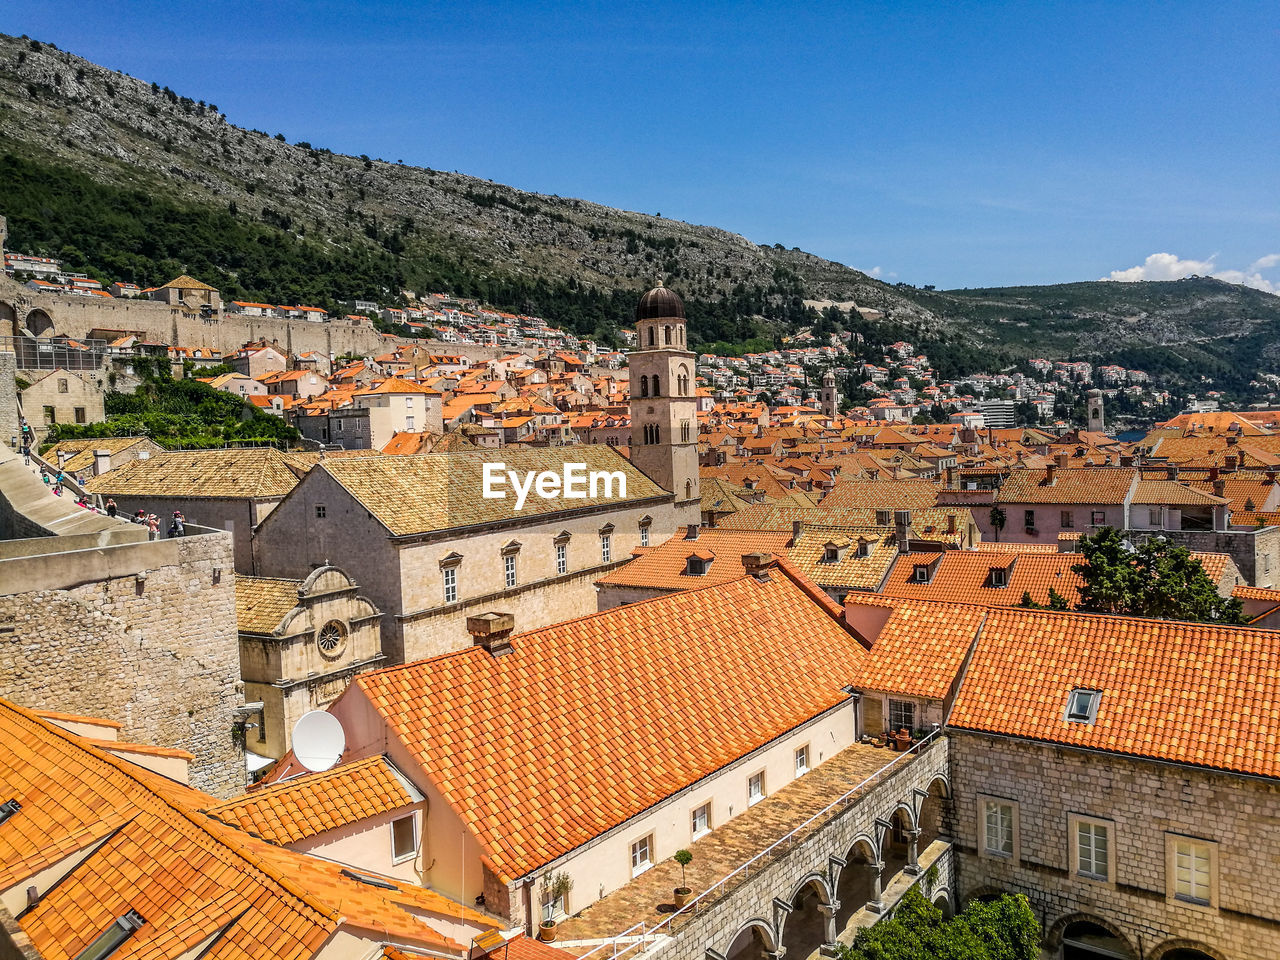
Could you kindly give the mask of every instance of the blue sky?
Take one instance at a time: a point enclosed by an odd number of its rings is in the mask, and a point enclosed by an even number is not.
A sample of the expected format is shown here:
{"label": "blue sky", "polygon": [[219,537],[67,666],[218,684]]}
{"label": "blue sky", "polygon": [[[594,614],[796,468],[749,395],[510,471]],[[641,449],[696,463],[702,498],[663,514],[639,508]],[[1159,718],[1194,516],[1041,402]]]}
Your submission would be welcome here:
{"label": "blue sky", "polygon": [[894,280],[951,287],[1080,280],[1158,278],[1198,272],[1280,289],[1280,3],[624,3],[383,2],[379,0],[206,0],[3,0],[0,31],[31,36],[220,107],[231,122],[342,151],[467,173],[513,185],[730,229],[758,242],[796,246]]}

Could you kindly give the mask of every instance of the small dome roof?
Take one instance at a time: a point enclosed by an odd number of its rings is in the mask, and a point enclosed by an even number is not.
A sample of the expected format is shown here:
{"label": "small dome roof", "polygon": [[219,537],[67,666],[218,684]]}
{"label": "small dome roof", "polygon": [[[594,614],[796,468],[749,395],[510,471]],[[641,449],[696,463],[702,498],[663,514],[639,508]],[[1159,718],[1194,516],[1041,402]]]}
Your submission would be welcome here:
{"label": "small dome roof", "polygon": [[638,321],[675,318],[685,319],[684,305],[680,297],[659,282],[658,286],[650,290],[641,297],[636,308],[635,319]]}

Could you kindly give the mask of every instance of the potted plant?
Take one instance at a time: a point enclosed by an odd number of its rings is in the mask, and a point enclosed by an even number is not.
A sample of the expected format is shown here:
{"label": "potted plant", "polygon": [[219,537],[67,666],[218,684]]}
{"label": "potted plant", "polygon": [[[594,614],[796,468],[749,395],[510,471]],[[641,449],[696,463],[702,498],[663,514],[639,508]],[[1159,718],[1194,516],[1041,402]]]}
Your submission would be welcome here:
{"label": "potted plant", "polygon": [[674,859],[681,867],[681,885],[674,889],[674,902],[677,910],[684,908],[688,903],[693,890],[687,885],[685,869],[693,860],[693,854],[688,849],[681,849],[674,854]]}
{"label": "potted plant", "polygon": [[912,746],[913,740],[911,733],[908,729],[904,727],[896,733],[893,737],[897,750],[901,752],[907,750]]}
{"label": "potted plant", "polygon": [[538,939],[543,942],[550,943],[555,941],[558,922],[555,918],[555,905],[567,903],[566,899],[573,886],[573,878],[566,872],[544,874],[542,885],[544,901],[552,906],[551,917],[542,921],[539,927]]}

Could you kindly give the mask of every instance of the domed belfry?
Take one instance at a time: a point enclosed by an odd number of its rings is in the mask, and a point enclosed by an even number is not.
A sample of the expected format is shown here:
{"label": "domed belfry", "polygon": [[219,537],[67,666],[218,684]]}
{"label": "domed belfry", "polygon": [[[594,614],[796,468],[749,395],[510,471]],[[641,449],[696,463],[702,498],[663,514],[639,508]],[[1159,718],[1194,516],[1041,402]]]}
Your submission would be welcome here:
{"label": "domed belfry", "polygon": [[685,311],[680,297],[660,284],[642,296],[636,308],[637,348],[628,355],[630,382],[631,438],[631,462],[657,483],[675,494],[678,523],[698,523],[700,516],[700,496],[697,449],[698,435],[695,388],[696,355],[687,349]]}

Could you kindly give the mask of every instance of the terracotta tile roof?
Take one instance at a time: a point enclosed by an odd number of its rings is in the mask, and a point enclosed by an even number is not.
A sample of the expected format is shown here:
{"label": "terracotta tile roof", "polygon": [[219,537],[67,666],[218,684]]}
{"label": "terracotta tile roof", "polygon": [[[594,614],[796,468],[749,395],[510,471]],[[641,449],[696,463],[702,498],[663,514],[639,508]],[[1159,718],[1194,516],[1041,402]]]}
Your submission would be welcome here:
{"label": "terracotta tile roof", "polygon": [[[1269,777],[1280,776],[1280,632],[1105,616],[993,610],[985,623],[948,722],[949,726]],[[1077,687],[1102,692],[1094,724],[1065,721],[1068,696]]]}
{"label": "terracotta tile roof", "polygon": [[849,682],[856,688],[941,700],[947,697],[972,643],[988,613],[987,609],[977,606],[864,596],[852,594],[846,606],[848,620],[856,627],[863,612],[886,607],[891,610],[889,618],[872,640],[870,654],[850,666]]}
{"label": "terracotta tile roof", "polygon": [[63,464],[63,469],[71,473],[93,468],[94,464],[94,450],[107,450],[114,456],[138,444],[155,453],[161,449],[147,437],[108,437],[106,438],[67,440],[57,442],[42,455],[45,462],[57,465],[59,452],[71,455]]}
{"label": "terracotta tile roof", "polygon": [[182,275],[161,286],[159,289],[175,288],[180,289],[192,289],[216,292],[216,288],[195,279],[187,275]]}
{"label": "terracotta tile roof", "polygon": [[[759,552],[775,554],[784,553],[790,536],[776,532],[714,528],[699,530],[698,540],[687,540],[687,527],[679,529],[675,535],[597,581],[600,585],[642,587],[658,590],[675,591],[711,586],[741,578],[744,573],[742,555]],[[689,575],[685,572],[690,554],[708,550],[714,553],[715,558],[704,575]]]}
{"label": "terracotta tile roof", "polygon": [[[787,552],[790,561],[809,578],[821,586],[867,590],[875,590],[880,586],[898,554],[897,543],[881,528],[865,528],[825,526],[804,527]],[[829,562],[825,559],[827,543],[835,543],[844,547],[839,559]],[[869,554],[861,559],[857,556],[857,545],[860,538],[868,543]]]}
{"label": "terracotta tile roof", "polygon": [[1139,480],[1135,486],[1132,504],[1160,504],[1172,506],[1196,506],[1211,507],[1229,503],[1230,499],[1215,496],[1209,493],[1175,481],[1165,480]]}
{"label": "terracotta tile roof", "polygon": [[[366,697],[478,840],[490,864],[505,881],[523,876],[844,700],[848,673],[866,651],[839,621],[840,610],[784,561],[769,569],[768,583],[748,576],[717,586],[680,592],[511,637],[513,653],[496,658],[479,647],[358,677],[343,697]],[[674,731],[679,731],[681,750],[669,748]]]}
{"label": "terracotta tile roof", "polygon": [[381,382],[377,386],[356,391],[355,396],[378,395],[422,394],[432,396],[441,396],[440,391],[403,379],[392,377]]}
{"label": "terracotta tile roof", "polygon": [[19,924],[42,955],[53,960],[76,957],[127,909],[137,910],[146,921],[129,942],[129,956],[178,957],[216,936],[209,958],[270,956],[290,960],[313,957],[339,932],[460,956],[463,948],[429,926],[421,916],[456,914],[463,908],[428,890],[390,881],[393,889],[385,890],[343,875],[343,866],[276,847],[197,812],[190,803],[213,799],[128,763],[6,701],[0,699],[0,778],[22,809],[0,825],[0,882],[5,888],[32,881],[41,870],[100,843],[57,883],[46,887],[39,901],[23,913]]}
{"label": "terracotta tile roof", "polygon": [[1232,589],[1232,597],[1244,600],[1254,600],[1269,601],[1280,605],[1280,590],[1246,585],[1238,585]]}
{"label": "terracotta tile roof", "polygon": [[1050,470],[1014,470],[998,491],[997,501],[1006,504],[1120,504],[1124,502],[1138,475],[1138,471],[1132,468],[1097,467],[1093,468],[1071,468],[1054,470],[1050,481]]}
{"label": "terracotta tile roof", "polygon": [[829,508],[846,507],[891,509],[904,509],[933,507],[937,501],[938,485],[932,481],[922,480],[842,480],[823,498],[822,505]]}
{"label": "terracotta tile roof", "polygon": [[[505,500],[483,498],[483,464],[492,461],[506,463],[506,470],[562,473],[567,457],[559,448],[509,448],[498,450],[477,450],[404,457],[379,457],[321,461],[317,469],[327,472],[396,536],[454,528],[514,517],[533,517],[623,502],[617,498],[604,498],[602,488],[597,496],[580,499],[542,499],[532,492],[517,515],[514,494],[507,483]],[[627,500],[634,501],[663,496],[665,491],[605,444],[574,447],[572,461],[586,464],[586,471],[621,471],[626,477]]]}
{"label": "terracotta tile roof", "polygon": [[282,497],[294,488],[299,479],[319,457],[313,454],[285,454],[271,448],[224,450],[172,451],[154,454],[148,459],[130,461],[88,481],[85,489],[104,496],[165,497],[185,499],[223,498],[273,499]]}
{"label": "terracotta tile roof", "polygon": [[264,634],[272,634],[287,614],[296,607],[299,601],[299,589],[302,585],[302,580],[267,578],[236,575],[235,581],[236,612],[238,629],[244,632]]}
{"label": "terracotta tile roof", "polygon": [[422,799],[383,756],[375,756],[337,767],[328,771],[296,777],[206,808],[205,812],[223,822],[282,846],[343,826],[409,806]]}

